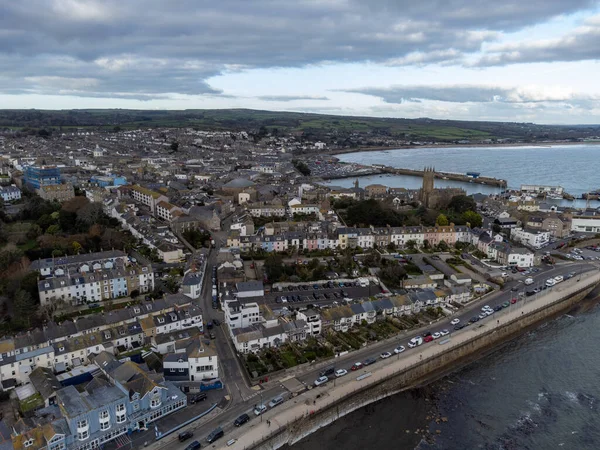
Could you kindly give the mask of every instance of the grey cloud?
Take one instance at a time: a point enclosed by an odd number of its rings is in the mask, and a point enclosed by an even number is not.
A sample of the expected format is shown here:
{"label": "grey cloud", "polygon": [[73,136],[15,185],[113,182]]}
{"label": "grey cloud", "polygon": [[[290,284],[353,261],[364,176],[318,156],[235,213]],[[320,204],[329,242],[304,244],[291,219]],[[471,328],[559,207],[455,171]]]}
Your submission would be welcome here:
{"label": "grey cloud", "polygon": [[600,59],[600,20],[598,16],[593,21],[589,21],[587,25],[579,28],[557,39],[544,40],[492,47],[488,53],[477,60],[473,66],[494,66],[521,63],[594,60]]}
{"label": "grey cloud", "polygon": [[385,88],[369,87],[346,90],[344,92],[358,93],[377,97],[390,104],[400,104],[408,102],[419,102],[424,100],[457,103],[470,103],[527,104],[550,102],[556,103],[561,102],[575,103],[579,102],[583,104],[600,100],[597,96],[580,93],[575,93],[568,90],[546,88],[526,87],[517,88],[511,87],[460,85],[401,85]]}
{"label": "grey cloud", "polygon": [[[295,67],[332,61],[341,62],[372,61],[399,65],[456,62],[461,61],[463,55],[478,51],[484,42],[494,42],[498,32],[518,29],[541,22],[558,15],[576,12],[594,5],[593,0],[505,0],[481,0],[474,6],[471,0],[394,1],[390,0],[303,1],[289,2],[273,0],[184,0],[173,2],[158,0],[32,0],[27,2],[0,0],[0,59],[4,83],[0,84],[0,93],[16,89],[46,93],[63,91],[60,80],[80,78],[96,80],[71,90],[83,95],[89,92],[107,96],[132,94],[141,96],[176,93],[185,94],[219,94],[205,80],[227,70],[273,67]],[[49,76],[42,85],[23,79]]]}
{"label": "grey cloud", "polygon": [[254,98],[266,101],[279,102],[286,102],[300,100],[317,100],[321,101],[325,100],[329,100],[329,98],[324,96],[315,96],[293,95],[267,95],[263,96],[258,96]]}

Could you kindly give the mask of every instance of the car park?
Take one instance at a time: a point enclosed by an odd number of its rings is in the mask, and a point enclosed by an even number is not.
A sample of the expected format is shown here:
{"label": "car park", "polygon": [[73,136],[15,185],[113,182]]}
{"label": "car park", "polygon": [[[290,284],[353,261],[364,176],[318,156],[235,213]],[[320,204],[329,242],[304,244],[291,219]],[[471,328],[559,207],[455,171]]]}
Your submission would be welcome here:
{"label": "car park", "polygon": [[354,371],[361,369],[363,366],[364,365],[360,362],[357,362],[352,365],[351,370]]}
{"label": "car park", "polygon": [[268,403],[269,408],[273,408],[279,405],[284,402],[284,400],[282,396],[278,396],[274,398]]}
{"label": "car park", "polygon": [[321,376],[314,381],[314,386],[320,386],[328,382],[329,381],[328,377],[324,376]]}
{"label": "car park", "polygon": [[218,427],[212,431],[207,437],[207,439],[206,439],[208,443],[212,443],[219,439],[219,438],[223,437],[224,433],[224,432],[221,427]]}
{"label": "car park", "polygon": [[189,431],[186,431],[179,433],[178,438],[179,442],[183,442],[193,437],[193,432]]}
{"label": "car park", "polygon": [[254,413],[256,416],[260,416],[262,414],[267,411],[267,409],[266,405],[262,404],[258,405],[254,408]]}
{"label": "car park", "polygon": [[337,369],[335,372],[336,379],[337,378],[342,377],[348,373],[346,369]]}
{"label": "car park", "polygon": [[380,358],[382,359],[386,359],[392,356],[390,352],[384,352],[380,354]]}
{"label": "car park", "polygon": [[244,424],[248,422],[250,419],[249,415],[247,414],[242,414],[234,421],[234,425],[235,427],[239,427]]}
{"label": "car park", "polygon": [[405,351],[405,347],[401,345],[399,346],[394,349],[394,353],[397,354],[401,353]]}

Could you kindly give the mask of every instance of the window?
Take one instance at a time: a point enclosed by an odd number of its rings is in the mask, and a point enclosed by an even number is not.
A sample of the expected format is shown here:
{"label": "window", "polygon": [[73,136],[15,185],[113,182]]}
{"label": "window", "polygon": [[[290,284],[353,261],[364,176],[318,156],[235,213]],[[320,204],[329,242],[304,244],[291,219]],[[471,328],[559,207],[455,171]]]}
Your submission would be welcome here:
{"label": "window", "polygon": [[156,408],[160,406],[161,404],[161,398],[159,397],[154,397],[156,398],[152,398],[150,406],[152,408]]}
{"label": "window", "polygon": [[88,420],[84,419],[77,422],[77,427],[78,429],[82,428],[86,428],[88,426],[87,421]]}
{"label": "window", "polygon": [[116,410],[117,412],[121,412],[126,410],[125,406],[126,405],[122,403],[122,404],[117,405]]}
{"label": "window", "polygon": [[89,438],[89,432],[87,429],[81,432],[78,432],[78,440],[83,441]]}
{"label": "window", "polygon": [[124,412],[117,412],[116,417],[116,423],[120,424],[121,423],[125,422],[126,418],[126,413]]}

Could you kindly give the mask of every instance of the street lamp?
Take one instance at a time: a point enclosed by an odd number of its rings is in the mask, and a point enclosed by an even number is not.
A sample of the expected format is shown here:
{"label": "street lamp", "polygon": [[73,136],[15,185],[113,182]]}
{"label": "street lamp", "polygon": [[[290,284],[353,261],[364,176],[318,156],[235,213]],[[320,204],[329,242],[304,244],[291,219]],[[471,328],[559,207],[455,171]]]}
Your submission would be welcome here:
{"label": "street lamp", "polygon": [[260,396],[260,405],[261,413],[260,418],[261,424],[263,421],[263,414],[262,410],[263,402],[262,389],[261,387]]}

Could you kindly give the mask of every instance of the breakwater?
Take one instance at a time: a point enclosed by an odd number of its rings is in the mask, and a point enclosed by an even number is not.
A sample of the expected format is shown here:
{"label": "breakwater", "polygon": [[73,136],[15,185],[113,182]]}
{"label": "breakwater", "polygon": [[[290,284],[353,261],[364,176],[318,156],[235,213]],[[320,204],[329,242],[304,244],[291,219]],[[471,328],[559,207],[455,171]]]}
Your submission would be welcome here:
{"label": "breakwater", "polygon": [[313,403],[307,399],[301,403],[305,396],[298,397],[298,405],[291,410],[277,416],[277,421],[281,426],[253,441],[240,439],[239,443],[244,445],[236,448],[259,449],[271,449],[278,448],[285,444],[293,444],[309,434],[351,412],[378,400],[410,388],[429,383],[462,366],[487,354],[506,342],[522,334],[530,328],[559,315],[570,309],[589,294],[596,286],[600,280],[600,273],[595,272],[578,282],[574,279],[561,292],[557,290],[541,298],[524,305],[520,308],[501,316],[497,324],[490,322],[486,325],[475,327],[463,334],[460,334],[445,346],[433,345],[422,350],[422,359],[407,365],[399,361],[380,368],[360,381],[351,381],[340,393],[340,387],[320,392]]}

